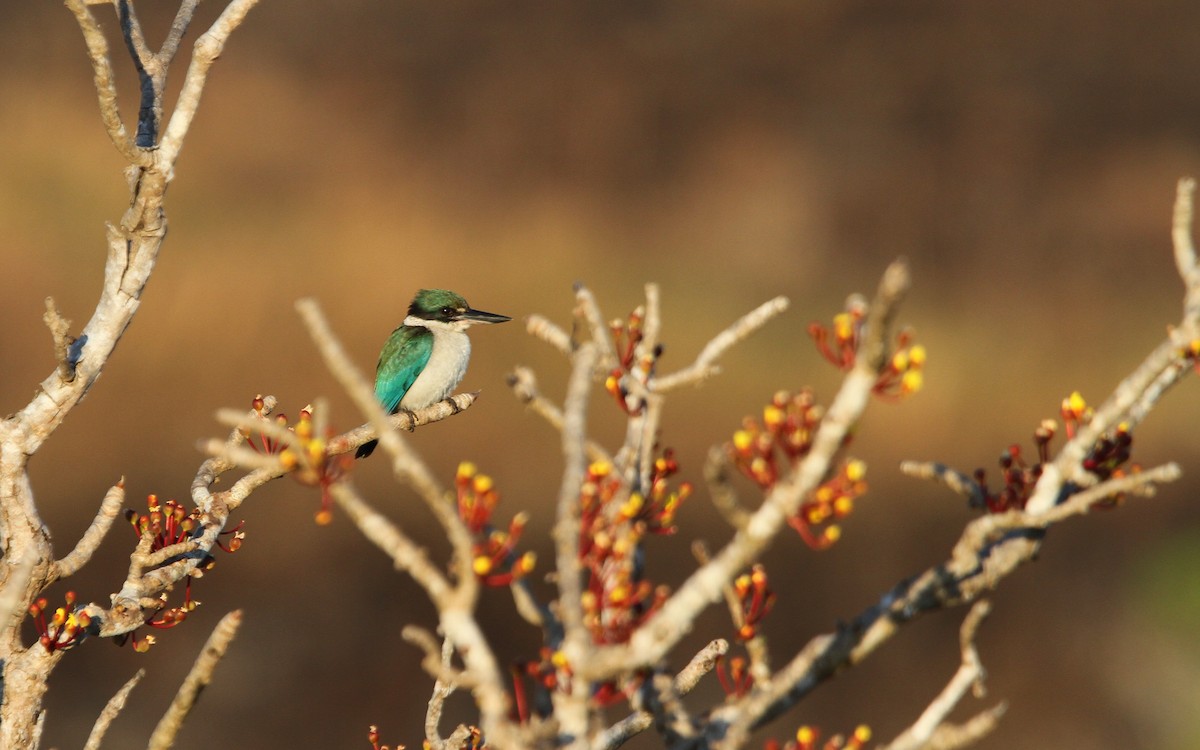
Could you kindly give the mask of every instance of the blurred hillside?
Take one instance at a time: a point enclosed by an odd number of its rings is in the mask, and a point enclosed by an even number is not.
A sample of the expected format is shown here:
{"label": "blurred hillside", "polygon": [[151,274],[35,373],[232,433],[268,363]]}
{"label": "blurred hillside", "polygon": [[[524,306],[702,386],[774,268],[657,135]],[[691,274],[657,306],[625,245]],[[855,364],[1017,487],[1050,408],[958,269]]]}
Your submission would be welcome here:
{"label": "blurred hillside", "polygon": [[[870,411],[853,450],[868,462],[871,488],[834,549],[816,555],[791,538],[770,550],[768,570],[789,583],[767,625],[777,659],[869,605],[901,578],[944,558],[969,513],[954,495],[898,476],[901,458],[937,459],[970,471],[1028,436],[1073,388],[1099,402],[1178,318],[1181,294],[1170,256],[1169,223],[1176,178],[1200,172],[1200,5],[1177,0],[1132,3],[788,2],[282,2],[267,0],[234,36],[215,69],[167,201],[170,235],[138,316],[94,390],[31,464],[36,495],[61,549],[69,549],[112,482],[125,475],[132,506],[149,493],[184,499],[198,463],[197,441],[223,433],[211,413],[274,392],[288,414],[325,395],[343,428],[361,421],[321,366],[291,306],[298,297],[315,295],[365,370],[418,287],[450,286],[483,310],[568,321],[574,281],[589,284],[611,318],[638,305],[645,281],[662,285],[666,370],[685,365],[715,332],[771,295],[789,295],[793,309],[726,359],[721,377],[670,402],[663,442],[675,447],[688,478],[698,482],[704,453],[779,390],[810,384],[827,398],[837,381],[803,334],[809,320],[830,318],[850,291],[871,291],[887,261],[903,254],[913,264],[914,290],[902,314],[931,352],[925,390],[912,400]],[[110,734],[112,748],[141,746],[219,615],[241,606],[247,622],[178,746],[365,748],[366,725],[379,723],[387,741],[418,745],[429,685],[397,632],[406,621],[431,622],[429,605],[340,517],[327,529],[313,525],[317,494],[286,479],[257,493],[245,506],[247,545],[197,585],[204,607],[144,656],[99,642],[68,655],[52,682],[45,746],[79,747],[105,700],[141,665],[150,671]],[[1004,585],[980,641],[991,701],[1008,700],[1011,710],[983,748],[1200,747],[1200,521],[1196,383],[1188,383],[1137,433],[1135,457],[1146,465],[1179,460],[1186,480],[1160,494],[1053,530],[1040,560]],[[118,157],[101,128],[79,30],[59,3],[0,3],[0,412],[20,409],[53,366],[42,301],[51,294],[78,329],[94,309],[103,265],[104,222],[118,220],[126,195]],[[411,437],[446,482],[464,457],[495,477],[507,512],[534,511],[529,539],[544,531],[558,481],[557,437],[509,396],[503,377],[516,363],[533,365],[550,394],[561,396],[565,365],[514,323],[478,332],[465,387],[485,394],[470,412]],[[783,738],[804,721],[838,732],[865,721],[887,740],[914,719],[957,667],[958,612],[918,621],[873,660],[822,688],[768,733]],[[700,492],[682,514],[679,534],[650,550],[664,580],[690,566],[691,539],[722,540],[726,532]],[[438,549],[433,526],[376,460],[355,471],[361,490]],[[94,563],[69,585],[97,601],[119,586],[133,535],[117,527]],[[599,397],[592,412],[599,437],[619,437],[619,415]],[[110,37],[129,115],[135,85],[119,39]],[[138,9],[149,29],[165,29],[172,3],[144,1]],[[511,603],[501,591],[484,601],[485,618],[507,628]],[[519,629],[506,639],[513,659],[534,652],[535,636]],[[724,614],[715,610],[698,634],[725,634]],[[200,29],[224,6],[202,6]]]}

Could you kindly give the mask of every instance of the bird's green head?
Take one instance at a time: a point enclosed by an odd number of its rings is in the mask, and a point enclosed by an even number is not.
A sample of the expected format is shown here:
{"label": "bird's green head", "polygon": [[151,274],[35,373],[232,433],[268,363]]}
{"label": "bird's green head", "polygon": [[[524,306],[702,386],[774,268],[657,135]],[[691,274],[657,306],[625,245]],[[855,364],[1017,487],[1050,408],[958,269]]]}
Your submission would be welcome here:
{"label": "bird's green head", "polygon": [[408,316],[419,321],[450,324],[463,328],[476,323],[490,324],[504,322],[512,319],[507,316],[472,309],[462,296],[452,291],[440,289],[422,289],[417,292],[408,308]]}

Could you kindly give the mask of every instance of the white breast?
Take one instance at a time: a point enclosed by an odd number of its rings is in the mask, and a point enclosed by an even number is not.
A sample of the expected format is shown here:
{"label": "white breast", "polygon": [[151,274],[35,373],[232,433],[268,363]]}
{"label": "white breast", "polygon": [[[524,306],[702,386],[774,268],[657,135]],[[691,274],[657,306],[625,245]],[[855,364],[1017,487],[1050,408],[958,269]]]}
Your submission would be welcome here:
{"label": "white breast", "polygon": [[452,324],[425,323],[433,331],[434,343],[429,361],[399,403],[399,408],[411,410],[422,408],[446,398],[460,382],[466,371],[470,355],[470,341],[467,335]]}

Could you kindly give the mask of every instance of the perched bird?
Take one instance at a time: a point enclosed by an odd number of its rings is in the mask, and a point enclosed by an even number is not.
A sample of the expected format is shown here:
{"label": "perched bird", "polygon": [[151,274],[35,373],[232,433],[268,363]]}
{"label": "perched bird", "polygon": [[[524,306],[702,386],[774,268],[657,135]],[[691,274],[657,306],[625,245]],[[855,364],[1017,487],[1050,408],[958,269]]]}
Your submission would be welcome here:
{"label": "perched bird", "polygon": [[[465,375],[470,355],[470,341],[464,330],[476,323],[491,324],[509,321],[511,317],[472,309],[462,296],[447,290],[423,290],[416,292],[401,326],[395,329],[381,351],[377,366],[375,392],[377,398],[389,413],[415,410],[435,403],[447,397]],[[372,440],[359,447],[355,456],[361,458],[371,455],[378,441]]]}

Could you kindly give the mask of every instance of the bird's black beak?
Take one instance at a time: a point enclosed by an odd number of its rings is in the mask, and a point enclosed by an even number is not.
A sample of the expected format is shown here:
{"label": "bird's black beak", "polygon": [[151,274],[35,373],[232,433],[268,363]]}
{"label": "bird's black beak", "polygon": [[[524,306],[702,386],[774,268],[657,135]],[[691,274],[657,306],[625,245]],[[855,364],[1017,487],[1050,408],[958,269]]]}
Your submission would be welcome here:
{"label": "bird's black beak", "polygon": [[492,324],[506,322],[512,319],[508,316],[493,313],[472,309],[468,309],[457,316],[459,320],[465,320],[474,323]]}

